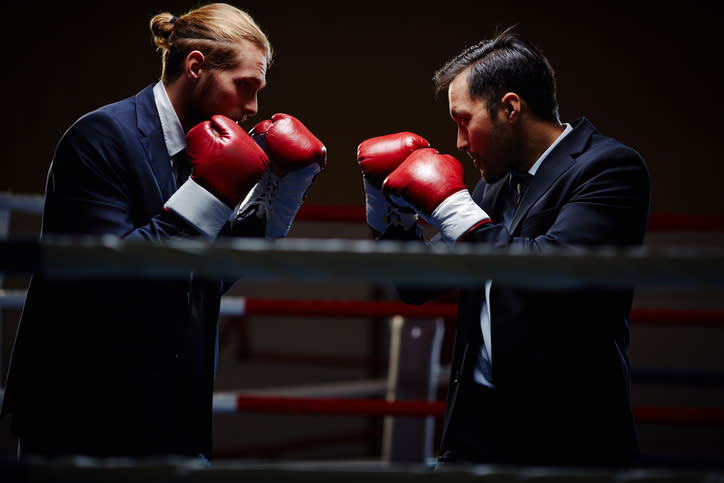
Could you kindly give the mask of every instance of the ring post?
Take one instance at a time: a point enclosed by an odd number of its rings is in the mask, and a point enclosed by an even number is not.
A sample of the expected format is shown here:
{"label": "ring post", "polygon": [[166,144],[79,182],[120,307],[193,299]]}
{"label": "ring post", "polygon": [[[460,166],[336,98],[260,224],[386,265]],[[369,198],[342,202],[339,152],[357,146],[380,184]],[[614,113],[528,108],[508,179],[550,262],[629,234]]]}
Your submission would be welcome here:
{"label": "ring post", "polygon": [[[390,352],[387,395],[387,401],[412,400],[420,400],[435,401],[436,395],[441,346],[444,332],[444,320],[440,318],[426,320],[414,319],[406,319],[401,316],[395,316],[390,319]],[[388,416],[384,420],[382,454],[383,460],[393,463],[427,463],[432,456],[435,433],[435,418],[430,416],[426,417],[396,417]]]}

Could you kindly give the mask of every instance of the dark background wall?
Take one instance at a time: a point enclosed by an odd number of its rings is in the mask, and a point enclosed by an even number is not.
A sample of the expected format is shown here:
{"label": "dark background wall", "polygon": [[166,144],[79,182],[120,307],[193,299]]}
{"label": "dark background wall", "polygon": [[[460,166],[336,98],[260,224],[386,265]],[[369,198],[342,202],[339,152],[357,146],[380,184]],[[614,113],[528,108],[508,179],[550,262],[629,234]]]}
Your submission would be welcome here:
{"label": "dark background wall", "polygon": [[[363,204],[364,196],[355,155],[357,144],[368,137],[400,130],[414,130],[424,135],[441,150],[457,155],[465,165],[471,186],[478,177],[465,157],[455,149],[455,126],[447,117],[447,99],[433,99],[431,77],[434,71],[462,48],[492,35],[495,29],[518,23],[520,32],[545,51],[557,72],[562,120],[569,121],[585,115],[603,132],[639,149],[650,167],[653,184],[652,209],[658,212],[723,213],[724,205],[718,186],[724,175],[719,147],[723,101],[721,88],[722,60],[718,16],[706,2],[542,2],[534,1],[496,2],[375,1],[334,5],[318,1],[233,2],[251,13],[269,36],[278,56],[268,75],[269,86],[260,96],[260,113],[245,126],[279,111],[298,115],[328,146],[329,167],[310,193],[309,202],[345,205]],[[119,2],[62,2],[39,7],[35,2],[17,2],[5,8],[3,27],[4,67],[2,100],[5,116],[3,174],[0,178],[0,191],[41,193],[49,161],[59,137],[75,119],[89,110],[136,93],[160,75],[160,59],[152,44],[147,21],[162,9],[179,15],[198,4],[190,1],[129,1]]]}
{"label": "dark background wall", "polygon": [[[720,153],[723,62],[720,17],[708,3],[692,1],[654,2],[544,2],[525,0],[510,2],[471,2],[373,1],[356,4],[281,1],[233,3],[249,11],[268,34],[277,54],[260,99],[260,112],[246,127],[278,111],[298,116],[327,144],[329,165],[310,192],[307,203],[362,206],[365,197],[355,156],[357,144],[371,136],[409,129],[427,137],[439,150],[457,155],[465,167],[470,188],[479,177],[465,156],[455,150],[455,125],[448,119],[446,99],[433,99],[431,78],[434,71],[460,50],[515,22],[520,32],[544,50],[558,73],[560,111],[564,122],[587,116],[601,131],[639,150],[649,166],[653,185],[652,212],[724,214],[724,200],[719,187],[724,175]],[[2,46],[3,159],[0,191],[42,194],[48,166],[59,137],[81,115],[100,106],[135,94],[160,76],[160,60],[152,43],[147,21],[164,9],[179,15],[198,4],[190,1],[129,0],[122,2],[15,3],[3,9]],[[250,336],[258,349],[367,356],[375,342],[367,321],[287,320],[259,318],[249,320]],[[631,351],[633,366],[724,370],[722,328],[655,328],[633,326]],[[216,416],[215,444],[223,450],[268,442],[329,430],[367,431],[365,420],[286,418],[253,415]],[[361,369],[290,366],[241,360],[233,347],[223,349],[217,390],[329,382],[369,376]],[[721,456],[723,445],[721,426],[667,427],[649,425],[641,429],[644,450]],[[722,406],[722,388],[638,384],[634,391],[634,404],[690,404]],[[251,283],[237,285],[234,293],[248,297],[370,298],[370,287],[305,285],[280,289]],[[638,291],[636,304],[643,307],[723,309],[721,291],[656,292]],[[366,227],[297,222],[289,236],[368,238]],[[695,243],[722,245],[724,235],[650,234],[647,244]],[[4,311],[2,363],[3,378],[19,311]],[[360,455],[359,447],[338,449],[334,450],[282,453],[281,457]],[[12,455],[15,444],[4,421],[0,427],[0,453]],[[15,231],[38,232],[37,217]]]}

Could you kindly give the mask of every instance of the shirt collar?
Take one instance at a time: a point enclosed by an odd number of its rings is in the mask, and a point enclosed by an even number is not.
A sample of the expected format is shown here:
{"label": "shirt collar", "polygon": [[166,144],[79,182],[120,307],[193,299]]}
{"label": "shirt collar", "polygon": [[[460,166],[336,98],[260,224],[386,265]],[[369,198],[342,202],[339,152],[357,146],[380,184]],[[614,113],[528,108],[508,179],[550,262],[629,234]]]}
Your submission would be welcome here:
{"label": "shirt collar", "polygon": [[565,123],[565,129],[551,145],[545,151],[528,171],[528,174],[535,175],[540,166],[544,160],[549,154],[560,142],[573,129],[570,123]]}
{"label": "shirt collar", "polygon": [[157,109],[159,113],[165,143],[170,157],[176,155],[186,147],[186,138],[185,133],[161,80],[153,88],[154,97]]}

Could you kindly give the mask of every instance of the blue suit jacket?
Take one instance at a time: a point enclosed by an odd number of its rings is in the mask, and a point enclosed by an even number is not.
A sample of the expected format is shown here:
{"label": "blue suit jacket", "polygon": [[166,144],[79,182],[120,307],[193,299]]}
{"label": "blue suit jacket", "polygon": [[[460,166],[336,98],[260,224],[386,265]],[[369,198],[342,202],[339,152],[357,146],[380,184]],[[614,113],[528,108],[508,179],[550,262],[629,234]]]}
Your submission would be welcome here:
{"label": "blue suit jacket", "polygon": [[[2,413],[13,413],[13,427],[27,445],[26,450],[50,453],[76,453],[102,456],[117,455],[210,454],[216,328],[221,294],[225,287],[221,281],[194,279],[191,275],[185,280],[139,280],[133,279],[51,280],[33,276],[16,337]],[[135,96],[101,108],[78,119],[59,141],[48,175],[42,234],[100,235],[111,234],[127,239],[161,240],[183,236],[200,236],[192,227],[161,208],[176,188],[151,85]]]}
{"label": "blue suit jacket", "polygon": [[[634,289],[619,290],[585,285],[564,291],[525,289],[493,282],[490,294],[493,390],[487,408],[473,408],[461,402],[472,383],[472,371],[481,348],[480,312],[484,287],[461,289],[456,335],[441,452],[455,445],[456,431],[450,423],[480,416],[490,429],[475,436],[483,458],[497,462],[545,464],[626,464],[636,457],[638,449],[631,410],[629,367],[627,352],[629,335],[628,324]],[[638,152],[598,133],[592,124],[584,118],[572,123],[574,128],[549,155],[532,180],[507,230],[502,220],[503,200],[507,177],[495,184],[477,183],[472,198],[491,216],[493,223],[483,225],[468,236],[464,242],[503,247],[517,245],[540,251],[550,247],[634,246],[643,243],[648,218],[650,187],[648,171]],[[416,304],[428,299],[431,293],[402,291],[403,298]]]}

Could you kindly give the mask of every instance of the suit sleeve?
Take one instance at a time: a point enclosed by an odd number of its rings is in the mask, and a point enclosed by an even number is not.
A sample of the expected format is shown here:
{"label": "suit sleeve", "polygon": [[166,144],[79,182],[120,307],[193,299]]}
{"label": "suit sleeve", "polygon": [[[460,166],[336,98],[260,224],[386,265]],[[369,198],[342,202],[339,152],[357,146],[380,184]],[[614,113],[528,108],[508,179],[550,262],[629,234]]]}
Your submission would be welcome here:
{"label": "suit sleeve", "polygon": [[163,210],[163,199],[157,178],[146,161],[147,155],[135,136],[109,115],[94,113],[81,118],[64,135],[59,142],[48,174],[43,222],[43,233],[84,234],[97,235],[110,234],[126,239],[159,240],[182,236],[197,236],[199,232],[179,218]]}

